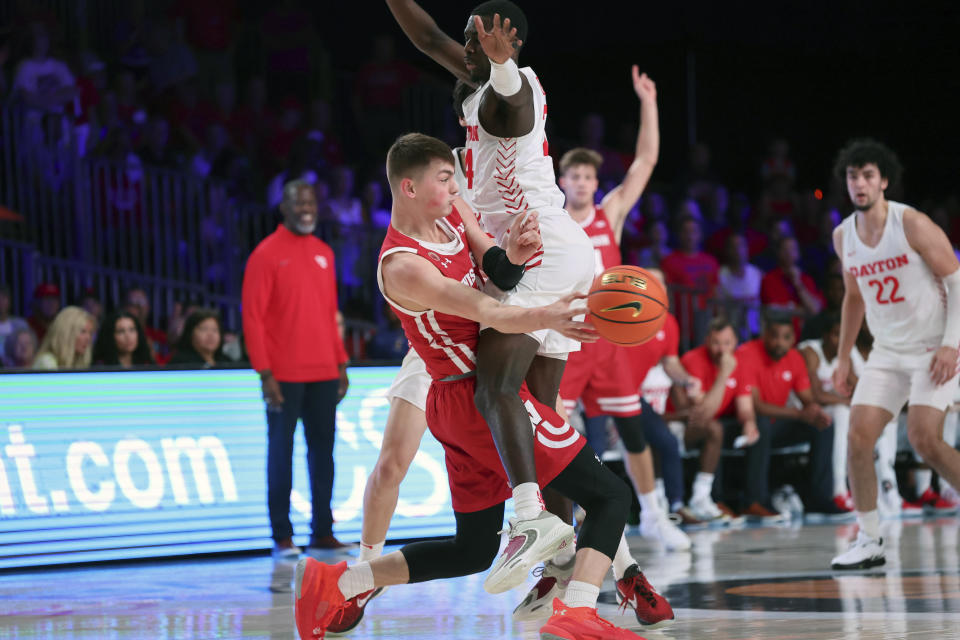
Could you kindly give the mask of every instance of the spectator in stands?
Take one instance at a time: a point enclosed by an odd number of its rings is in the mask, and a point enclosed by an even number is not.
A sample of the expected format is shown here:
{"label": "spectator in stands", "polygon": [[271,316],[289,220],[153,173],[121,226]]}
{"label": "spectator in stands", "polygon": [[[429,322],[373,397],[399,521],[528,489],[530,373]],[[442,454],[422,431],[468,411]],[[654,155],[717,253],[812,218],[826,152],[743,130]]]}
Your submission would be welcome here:
{"label": "spectator in stands", "polygon": [[66,369],[85,369],[90,366],[92,354],[92,339],[97,325],[91,315],[79,307],[67,306],[56,315],[40,345],[32,368],[49,370]]}
{"label": "spectator in stands", "polygon": [[365,225],[369,230],[384,234],[390,223],[390,208],[383,206],[383,185],[379,180],[371,179],[365,183],[361,197],[362,215]]}
{"label": "spectator in stands", "polygon": [[37,348],[37,339],[32,330],[26,325],[7,335],[3,343],[2,358],[2,366],[9,369],[21,369],[30,368],[35,359]]}
{"label": "spectator in stands", "polygon": [[22,60],[15,71],[13,89],[28,108],[28,119],[39,126],[41,116],[46,113],[63,114],[65,105],[76,96],[75,80],[66,63],[50,55],[50,39],[45,25],[38,21],[30,24],[31,52],[30,56]]}
{"label": "spectator in stands", "polygon": [[596,151],[603,157],[603,161],[598,172],[597,177],[601,187],[595,196],[599,202],[607,190],[605,187],[607,182],[614,181],[618,183],[624,178],[626,170],[617,151],[606,144],[606,122],[603,115],[596,113],[588,113],[582,118],[580,128],[580,146]]}
{"label": "spectator in stands", "polygon": [[102,302],[94,287],[86,287],[77,304],[79,306],[92,315],[99,326],[103,316],[104,311]]}
{"label": "spectator in stands", "polygon": [[804,318],[818,313],[823,305],[823,297],[812,278],[801,270],[798,263],[800,256],[798,241],[792,237],[782,237],[777,248],[779,265],[765,275],[761,284],[760,298],[764,305],[777,307],[793,313],[796,335],[800,334]]}
{"label": "spectator in stands", "polygon": [[223,154],[227,152],[230,141],[228,132],[222,124],[212,122],[207,127],[203,146],[198,151],[191,160],[190,167],[192,174],[201,179],[205,179],[211,176],[213,168]]}
{"label": "spectator in stands", "polygon": [[77,154],[82,157],[95,146],[100,128],[98,110],[101,100],[101,92],[107,87],[106,64],[92,52],[86,51],[80,54],[77,66],[80,71],[76,79],[77,95],[74,101],[73,113],[74,117],[73,128],[76,139],[76,146]]}
{"label": "spectator in stands", "polygon": [[[725,442],[731,447],[742,435],[747,467],[760,464],[763,450],[754,446],[760,437],[752,398],[749,372],[738,363],[735,353],[738,341],[734,326],[727,317],[719,316],[711,320],[704,344],[685,353],[680,361],[703,392],[699,398],[690,394],[688,388],[678,387],[673,391],[674,403],[678,410],[686,411],[687,419],[682,423],[684,444],[688,449],[700,447],[700,469],[696,477],[687,510],[692,517],[705,522],[730,522],[736,514],[722,502],[716,503],[713,498],[720,495],[719,487],[715,487],[715,479],[721,459],[722,448]],[[754,508],[747,508],[744,515],[755,515],[758,511]]]}
{"label": "spectator in stands", "polygon": [[283,169],[286,165],[288,157],[295,143],[304,138],[303,115],[303,103],[293,96],[288,96],[281,102],[278,120],[265,139],[263,149],[264,153],[263,162],[265,169],[270,173]]}
{"label": "spectator in stands", "polygon": [[331,196],[327,201],[332,219],[339,229],[338,236],[343,241],[336,246],[337,272],[345,294],[349,299],[368,283],[367,263],[363,261],[366,254],[366,230],[363,217],[363,207],[360,199],[354,195],[355,174],[353,168],[346,166],[341,166],[334,169]]}
{"label": "spectator in stands", "polygon": [[844,292],[844,285],[842,273],[828,273],[822,282],[824,286],[823,291],[824,305],[820,312],[804,321],[801,337],[801,341],[805,340],[818,339],[829,329],[829,325],[833,320],[833,316],[840,313]]}
{"label": "spectator in stands", "polygon": [[386,315],[387,326],[377,328],[367,346],[366,355],[369,359],[380,360],[402,360],[409,348],[409,344],[400,325],[399,319],[391,307],[387,307]]}
{"label": "spectator in stands", "polygon": [[146,292],[142,287],[135,286],[127,290],[123,297],[123,308],[139,320],[145,334],[151,354],[157,361],[162,363],[168,355],[168,339],[165,332],[150,325],[150,318],[151,304]]}
{"label": "spectator in stands", "polygon": [[186,35],[186,40],[196,53],[196,58],[201,78],[208,87],[218,80],[233,77],[233,47],[237,21],[239,16],[236,0],[177,0],[171,8],[171,16],[177,20],[177,28]]}
{"label": "spectator in stands", "polygon": [[311,141],[317,150],[316,157],[312,158],[319,173],[324,176],[328,175],[332,167],[344,164],[344,154],[342,144],[332,125],[332,117],[330,104],[326,101],[321,99],[313,99],[310,104],[307,138]]}
{"label": "spectator in stands", "polygon": [[[746,343],[736,351],[737,364],[751,374],[753,400],[758,417],[760,440],[754,445],[762,453],[747,461],[747,515],[766,521],[780,519],[770,506],[769,467],[772,448],[806,442],[810,444],[808,487],[801,494],[807,512],[828,514],[849,513],[833,503],[832,455],[834,435],[831,418],[814,399],[810,387],[810,381],[804,358],[794,346],[795,332],[790,314],[775,310],[766,310],[762,337]],[[802,408],[796,408],[789,403],[791,391],[802,404]]]}
{"label": "spectator in stands", "polygon": [[795,237],[792,223],[787,219],[773,220],[756,216],[753,220],[758,232],[764,235],[766,242],[758,253],[751,252],[752,258],[751,262],[766,273],[778,266],[779,256],[778,250],[783,237]]}
{"label": "spectator in stands", "polygon": [[121,367],[127,369],[137,366],[149,366],[155,364],[141,323],[137,317],[125,310],[118,310],[107,316],[98,333],[93,348],[93,363],[97,365]]}
{"label": "spectator in stands", "polygon": [[836,208],[828,208],[810,221],[816,224],[816,236],[809,241],[803,243],[803,252],[801,263],[803,270],[807,273],[818,283],[822,283],[830,261],[836,254],[832,244],[833,231],[843,220]]}
{"label": "spectator in stands", "polygon": [[654,267],[659,268],[664,258],[671,254],[672,250],[668,245],[669,236],[666,224],[661,218],[648,218],[644,226],[644,233],[649,245],[639,250],[634,259],[638,266],[646,268]]}
{"label": "spectator in stands", "polygon": [[712,155],[710,147],[705,143],[701,142],[693,145],[689,149],[686,168],[677,179],[675,194],[680,198],[692,198],[700,202],[705,202],[714,197],[717,188],[721,186],[719,179],[712,166]]}
{"label": "spectator in stands", "polygon": [[678,226],[679,236],[678,249],[663,259],[660,265],[672,294],[671,306],[677,316],[680,327],[682,344],[688,345],[699,341],[700,337],[705,334],[706,325],[709,321],[705,314],[709,299],[713,297],[718,280],[719,267],[715,258],[703,252],[700,247],[702,237],[700,224],[696,217],[689,215],[682,218]]}
{"label": "spectator in stands", "polygon": [[167,21],[160,21],[151,29],[147,42],[147,47],[151,56],[148,70],[151,89],[160,95],[180,83],[196,75],[198,68],[196,59],[191,48],[183,39],[180,31],[176,29]]}
{"label": "spectator in stands", "polygon": [[738,233],[734,233],[728,236],[724,264],[719,270],[717,296],[723,303],[727,316],[731,321],[735,330],[740,337],[752,337],[759,334],[760,326],[760,297],[763,274],[758,268],[748,262],[748,247],[745,235]]}
{"label": "spectator in stands", "polygon": [[12,300],[10,287],[4,283],[0,283],[0,344],[3,344],[7,337],[12,334],[21,329],[30,327],[23,318],[11,315]]}
{"label": "spectator in stands", "polygon": [[40,283],[34,291],[33,298],[34,311],[32,315],[27,318],[27,322],[39,340],[43,340],[48,328],[61,309],[61,295],[60,288],[54,283]]}
{"label": "spectator in stands", "polygon": [[337,403],[345,396],[348,387],[346,351],[337,328],[337,284],[333,250],[314,235],[318,213],[314,188],[308,183],[294,180],[286,185],[280,207],[284,223],[254,249],[247,262],[242,289],[243,330],[251,364],[260,375],[267,408],[268,440],[267,464],[269,513],[276,555],[282,557],[300,553],[292,539],[294,531],[289,519],[293,442],[297,422],[302,418],[306,440],[312,500],[312,530],[310,548],[339,549],[345,546],[333,536],[331,504],[334,473],[333,445]]}
{"label": "spectator in stands", "polygon": [[223,354],[224,334],[219,313],[215,310],[207,308],[199,308],[191,312],[186,320],[169,363],[173,365],[197,365],[203,368],[209,368],[231,361]]}
{"label": "spectator in stands", "polygon": [[395,41],[391,35],[379,34],[374,37],[370,59],[360,67],[356,76],[353,90],[354,114],[364,141],[367,153],[374,157],[380,157],[403,129],[403,92],[418,81],[421,74],[417,69],[395,55]]}
{"label": "spectator in stands", "polygon": [[276,115],[267,103],[267,93],[266,82],[263,76],[255,75],[247,81],[242,102],[237,110],[236,117],[237,126],[245,133],[241,142],[241,148],[250,158],[257,158],[261,156],[263,151],[263,145],[276,124]]}
{"label": "spectator in stands", "polygon": [[[283,198],[283,186],[292,180],[301,180],[315,186],[320,176],[310,164],[310,141],[306,139],[301,139],[294,142],[288,155],[285,169],[274,176],[267,187],[267,204],[272,209],[278,206]],[[324,199],[318,193],[318,199]]]}
{"label": "spectator in stands", "polygon": [[144,164],[165,169],[177,169],[181,164],[181,159],[169,144],[170,130],[169,121],[159,113],[155,113],[150,118],[147,124],[143,138],[143,146],[139,149],[138,153]]}
{"label": "spectator in stands", "polygon": [[[850,398],[835,393],[833,382],[833,373],[836,368],[840,329],[840,311],[832,311],[824,318],[820,337],[801,342],[798,347],[805,360],[810,381],[812,397],[831,418],[834,429],[833,465],[834,501],[838,506],[848,509],[853,509],[852,499],[847,484],[847,439],[849,430],[850,410]],[[855,347],[851,352],[852,372],[857,378],[861,377],[865,360]]]}
{"label": "spectator in stands", "polygon": [[266,57],[265,70],[271,99],[275,100],[284,96],[293,95],[302,103],[306,101],[310,85],[311,63],[312,56],[320,47],[320,39],[314,27],[313,16],[296,0],[282,0],[273,4],[260,22],[260,30],[263,38]]}

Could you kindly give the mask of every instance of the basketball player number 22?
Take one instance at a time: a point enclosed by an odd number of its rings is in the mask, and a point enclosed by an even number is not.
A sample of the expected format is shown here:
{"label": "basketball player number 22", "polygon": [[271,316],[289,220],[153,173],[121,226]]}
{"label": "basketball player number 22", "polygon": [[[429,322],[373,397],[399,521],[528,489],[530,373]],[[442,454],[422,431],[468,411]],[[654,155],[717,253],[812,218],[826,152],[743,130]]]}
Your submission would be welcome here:
{"label": "basketball player number 22", "polygon": [[[902,296],[898,297],[899,282],[897,278],[893,276],[887,276],[881,281],[876,279],[868,281],[868,285],[877,287],[876,301],[880,304],[898,303],[906,300]],[[888,297],[884,297],[885,292],[889,293]],[[887,287],[889,284],[889,290]]]}

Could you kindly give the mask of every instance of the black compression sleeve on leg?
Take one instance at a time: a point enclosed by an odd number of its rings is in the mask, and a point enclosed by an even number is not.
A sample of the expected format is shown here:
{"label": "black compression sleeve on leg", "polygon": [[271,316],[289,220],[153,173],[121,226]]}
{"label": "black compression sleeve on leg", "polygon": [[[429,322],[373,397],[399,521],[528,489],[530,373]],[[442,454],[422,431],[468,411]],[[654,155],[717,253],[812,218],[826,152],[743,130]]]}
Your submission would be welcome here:
{"label": "black compression sleeve on leg", "polygon": [[521,279],[525,271],[525,265],[515,265],[509,261],[505,250],[497,246],[493,246],[484,253],[482,264],[484,271],[497,287],[504,291],[514,288]]}
{"label": "black compression sleeve on leg", "polygon": [[500,547],[500,536],[498,532],[503,524],[504,508],[503,503],[478,512],[464,513],[455,512],[456,526],[455,537],[442,540],[411,543],[400,548],[408,565],[409,583],[425,582],[431,580],[464,576],[482,572],[491,566]]}
{"label": "black compression sleeve on leg", "polygon": [[643,453],[647,446],[641,415],[629,416],[630,417],[616,416],[613,418],[619,435],[627,451],[636,454]]}
{"label": "black compression sleeve on leg", "polygon": [[609,469],[600,462],[587,444],[574,459],[548,486],[579,504],[587,513],[577,537],[577,548],[592,548],[613,559],[625,526],[631,503],[631,493],[629,487]]}

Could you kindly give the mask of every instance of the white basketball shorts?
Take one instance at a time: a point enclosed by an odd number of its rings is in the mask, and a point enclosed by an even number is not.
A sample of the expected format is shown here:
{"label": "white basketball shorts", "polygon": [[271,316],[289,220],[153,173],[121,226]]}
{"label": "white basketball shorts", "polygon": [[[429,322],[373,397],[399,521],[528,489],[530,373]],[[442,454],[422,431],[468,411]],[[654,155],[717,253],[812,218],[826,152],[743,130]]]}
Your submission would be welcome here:
{"label": "white basketball shorts", "polygon": [[892,352],[881,347],[871,351],[866,362],[863,373],[858,382],[851,401],[851,405],[866,405],[880,407],[887,410],[895,417],[899,414],[904,404],[929,406],[939,410],[946,410],[952,403],[960,383],[960,375],[954,377],[946,384],[937,386],[932,381],[929,369],[935,351],[914,355],[906,355]]}
{"label": "white basketball shorts", "polygon": [[414,349],[410,348],[403,360],[400,369],[387,393],[387,399],[391,401],[395,398],[400,398],[414,405],[422,411],[426,411],[426,401],[431,382],[430,376],[427,372],[423,361]]}

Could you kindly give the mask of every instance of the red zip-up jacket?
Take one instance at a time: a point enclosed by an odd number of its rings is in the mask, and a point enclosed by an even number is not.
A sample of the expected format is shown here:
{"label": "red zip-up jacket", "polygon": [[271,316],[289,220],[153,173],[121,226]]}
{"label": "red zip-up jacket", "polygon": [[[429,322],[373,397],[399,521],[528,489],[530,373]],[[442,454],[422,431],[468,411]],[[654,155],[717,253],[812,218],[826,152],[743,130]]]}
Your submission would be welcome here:
{"label": "red zip-up jacket", "polygon": [[252,367],[259,372],[268,369],[279,382],[308,382],[338,379],[340,365],[346,363],[348,358],[337,328],[337,295],[334,254],[328,245],[313,235],[299,235],[290,231],[281,224],[276,231],[262,241],[251,254],[245,268],[242,291],[242,316],[245,341]]}

